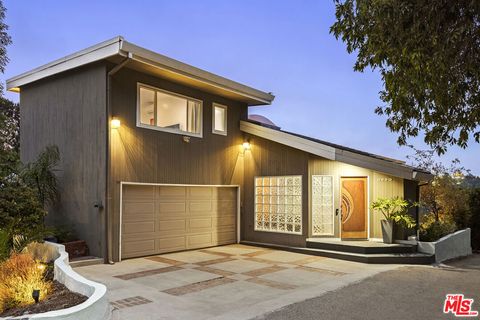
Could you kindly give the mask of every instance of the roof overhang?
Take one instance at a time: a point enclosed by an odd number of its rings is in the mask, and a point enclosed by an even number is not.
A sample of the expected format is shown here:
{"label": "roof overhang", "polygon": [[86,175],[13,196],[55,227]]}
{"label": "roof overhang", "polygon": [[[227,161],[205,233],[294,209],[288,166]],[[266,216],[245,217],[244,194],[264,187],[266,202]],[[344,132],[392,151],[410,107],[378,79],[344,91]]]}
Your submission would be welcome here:
{"label": "roof overhang", "polygon": [[288,146],[327,159],[337,161],[364,168],[377,171],[405,179],[426,182],[432,180],[433,176],[429,173],[421,171],[394,160],[385,160],[359,153],[334,147],[304,138],[300,137],[296,135],[241,120],[240,127],[241,131],[256,136]]}
{"label": "roof overhang", "polygon": [[131,60],[126,67],[160,77],[232,99],[241,101],[253,106],[270,104],[275,99],[273,95],[208,72],[138,46],[125,40],[121,37],[116,37],[85,49],[29,71],[7,80],[7,91],[19,92],[22,86],[47,77],[97,61],[106,60],[117,64],[126,58]]}

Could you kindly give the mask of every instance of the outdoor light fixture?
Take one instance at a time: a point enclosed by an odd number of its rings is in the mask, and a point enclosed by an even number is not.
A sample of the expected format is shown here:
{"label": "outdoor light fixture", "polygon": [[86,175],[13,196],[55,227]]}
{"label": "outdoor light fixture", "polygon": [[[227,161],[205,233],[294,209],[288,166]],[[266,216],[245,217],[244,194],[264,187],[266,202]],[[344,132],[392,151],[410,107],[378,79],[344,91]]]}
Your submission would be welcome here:
{"label": "outdoor light fixture", "polygon": [[113,118],[111,121],[111,128],[114,129],[118,129],[121,125],[121,121],[118,119],[117,118]]}
{"label": "outdoor light fixture", "polygon": [[244,150],[244,151],[249,150],[251,149],[251,145],[250,145],[249,141],[244,141],[246,142],[243,142],[242,146]]}
{"label": "outdoor light fixture", "polygon": [[32,297],[35,301],[35,303],[38,303],[39,302],[40,294],[40,290],[36,289],[34,289],[32,293]]}

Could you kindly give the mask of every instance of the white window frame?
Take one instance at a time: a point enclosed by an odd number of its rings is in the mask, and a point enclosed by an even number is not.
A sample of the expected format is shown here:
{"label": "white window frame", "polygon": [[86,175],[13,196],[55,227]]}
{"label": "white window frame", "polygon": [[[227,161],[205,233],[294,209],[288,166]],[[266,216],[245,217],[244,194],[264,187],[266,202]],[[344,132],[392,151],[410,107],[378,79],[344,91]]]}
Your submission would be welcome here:
{"label": "white window frame", "polygon": [[[228,107],[225,105],[224,105],[217,103],[212,103],[212,133],[215,134],[222,135],[226,136],[227,134],[228,112]],[[215,108],[219,108],[224,109],[224,117],[223,122],[224,120],[224,126],[225,130],[223,131],[221,131],[215,130]]]}
{"label": "white window frame", "polygon": [[[254,179],[254,231],[259,232],[280,233],[284,234],[297,235],[303,235],[303,196],[304,198],[303,191],[303,175],[280,175],[278,176],[255,176]],[[257,229],[257,212],[256,208],[257,202],[256,198],[257,198],[256,190],[257,186],[257,178],[287,178],[289,177],[299,177],[300,179],[300,218],[300,230],[296,232],[293,226],[293,231],[286,231],[259,229]],[[295,223],[292,224],[295,225]]]}
{"label": "white window frame", "polygon": [[[137,127],[159,131],[176,134],[184,136],[189,136],[194,137],[203,138],[203,101],[198,99],[187,96],[155,87],[153,86],[138,82],[137,85],[137,99],[136,114],[137,118],[136,123]],[[140,104],[140,89],[141,87],[160,92],[192,101],[196,102],[200,104],[199,113],[199,133],[195,133],[169,128],[165,128],[154,125],[150,125],[142,123],[141,124]],[[156,92],[155,95],[156,98]]]}
{"label": "white window frame", "polygon": [[[311,183],[311,230],[312,236],[334,236],[335,232],[335,181],[335,177],[332,175],[312,175],[311,178],[312,178]],[[314,197],[313,192],[314,186],[313,181],[315,177],[331,177],[331,184],[332,182],[331,189],[332,187],[331,193],[332,213],[331,211],[332,217],[332,232],[330,233],[315,233],[314,230],[314,215],[313,207],[314,205]]]}

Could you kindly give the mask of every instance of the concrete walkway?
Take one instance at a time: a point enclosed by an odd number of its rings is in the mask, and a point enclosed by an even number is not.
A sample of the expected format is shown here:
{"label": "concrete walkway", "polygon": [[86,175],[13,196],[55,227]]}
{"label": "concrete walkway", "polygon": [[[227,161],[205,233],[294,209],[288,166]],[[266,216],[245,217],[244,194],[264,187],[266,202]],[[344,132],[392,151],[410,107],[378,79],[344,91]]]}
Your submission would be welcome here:
{"label": "concrete walkway", "polygon": [[270,320],[297,319],[312,320],[322,319],[326,320],[361,319],[381,320],[388,319],[420,319],[424,320],[435,319],[455,319],[454,314],[443,314],[443,307],[446,294],[462,293],[467,298],[474,298],[473,309],[480,312],[480,255],[476,254],[465,259],[452,262],[438,266],[410,266],[379,274],[373,277],[318,297],[288,306],[274,312],[259,317],[256,319]]}
{"label": "concrete walkway", "polygon": [[230,245],[205,249],[128,260],[112,265],[97,265],[75,268],[75,270],[89,279],[103,283],[108,287],[109,298],[114,309],[114,319],[250,319],[294,303],[306,300],[357,282],[381,272],[396,269],[396,265],[371,265],[241,245]]}

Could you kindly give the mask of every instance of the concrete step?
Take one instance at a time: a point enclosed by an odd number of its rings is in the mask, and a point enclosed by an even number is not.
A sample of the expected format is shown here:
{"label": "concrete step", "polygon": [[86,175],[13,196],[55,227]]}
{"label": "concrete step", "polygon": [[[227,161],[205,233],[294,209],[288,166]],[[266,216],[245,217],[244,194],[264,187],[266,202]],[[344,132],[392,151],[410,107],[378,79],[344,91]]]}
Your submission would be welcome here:
{"label": "concrete step", "polygon": [[242,244],[256,246],[265,247],[274,249],[319,256],[364,263],[371,264],[430,264],[434,262],[434,257],[435,256],[421,253],[382,253],[378,254],[372,253],[368,254],[360,253],[345,252],[332,250],[319,249],[302,247],[296,247],[273,244],[269,244],[247,241],[241,241]]}
{"label": "concrete step", "polygon": [[370,241],[347,241],[311,238],[306,240],[306,247],[309,248],[320,249],[324,250],[345,252],[365,254],[373,254],[408,253],[416,253],[416,246],[407,244],[386,244]]}
{"label": "concrete step", "polygon": [[82,256],[84,257],[79,257],[72,259],[69,261],[69,265],[73,268],[99,264],[104,264],[104,259],[102,258],[91,256]]}

